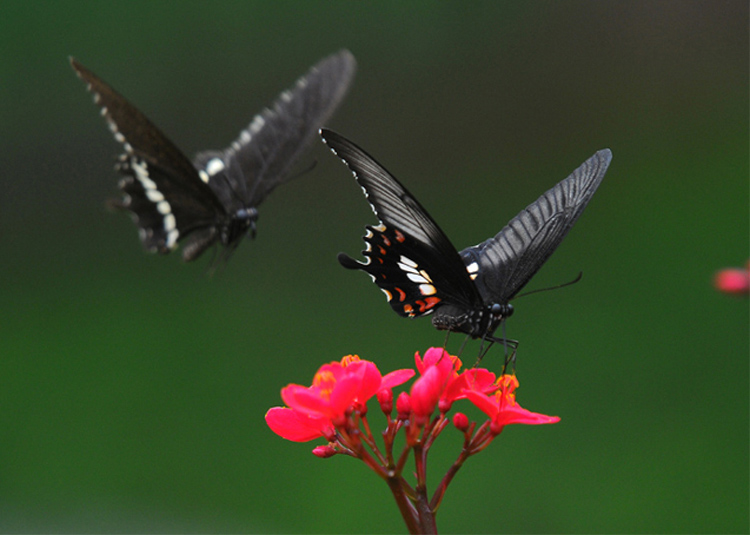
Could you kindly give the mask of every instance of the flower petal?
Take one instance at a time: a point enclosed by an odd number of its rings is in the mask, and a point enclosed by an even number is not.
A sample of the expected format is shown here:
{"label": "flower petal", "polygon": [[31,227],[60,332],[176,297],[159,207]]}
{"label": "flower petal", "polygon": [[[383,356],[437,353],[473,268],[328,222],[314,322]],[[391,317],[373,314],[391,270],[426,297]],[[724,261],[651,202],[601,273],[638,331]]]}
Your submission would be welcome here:
{"label": "flower petal", "polygon": [[356,376],[359,382],[359,390],[356,395],[357,401],[364,404],[381,389],[382,376],[375,364],[369,361],[360,361],[351,365],[346,369]]}
{"label": "flower petal", "polygon": [[329,414],[329,410],[330,402],[327,396],[322,396],[320,391],[312,387],[308,388],[298,385],[291,384],[281,390],[281,395],[282,399],[287,406],[296,411],[313,416],[324,416]]}
{"label": "flower petal", "polygon": [[389,389],[402,384],[409,380],[415,375],[415,371],[411,369],[400,369],[389,373],[384,376],[381,381],[380,390],[385,389]]}
{"label": "flower petal", "polygon": [[535,413],[524,409],[517,404],[512,407],[505,408],[499,412],[497,416],[493,419],[493,423],[497,425],[524,424],[532,425],[558,423],[561,419],[556,416],[550,416],[539,413]]}
{"label": "flower petal", "polygon": [[430,366],[421,377],[417,379],[412,387],[410,394],[412,411],[418,416],[428,416],[433,412],[443,390],[444,380],[443,376],[438,368]]}
{"label": "flower petal", "polygon": [[326,419],[320,418],[307,418],[289,408],[281,407],[275,407],[268,410],[265,416],[265,421],[274,433],[288,440],[299,442],[304,442],[321,437],[325,428],[331,425]]}
{"label": "flower petal", "polygon": [[465,391],[466,398],[489,417],[492,418],[499,412],[499,405],[495,402],[494,397],[489,397],[481,393],[471,390]]}

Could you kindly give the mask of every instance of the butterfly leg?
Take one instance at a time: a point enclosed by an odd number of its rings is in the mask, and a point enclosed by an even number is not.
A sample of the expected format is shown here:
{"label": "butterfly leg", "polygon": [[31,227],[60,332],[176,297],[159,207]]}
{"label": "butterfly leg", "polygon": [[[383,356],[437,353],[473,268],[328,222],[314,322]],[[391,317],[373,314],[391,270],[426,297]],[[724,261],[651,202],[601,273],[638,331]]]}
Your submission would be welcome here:
{"label": "butterfly leg", "polygon": [[[473,367],[477,367],[492,346],[496,340],[492,337],[486,336],[486,335],[481,338],[481,341],[477,359]],[[487,341],[489,342],[486,348],[484,346]]]}
{"label": "butterfly leg", "polygon": [[516,363],[517,341],[513,348],[512,352],[509,357],[507,354],[504,364],[502,374],[505,375],[509,364],[512,364],[512,374],[515,375],[516,367]]}
{"label": "butterfly leg", "polygon": [[447,330],[445,338],[443,348],[444,351],[447,351],[447,347],[450,333],[451,331]]}
{"label": "butterfly leg", "polygon": [[467,344],[470,339],[470,335],[467,335],[461,345],[458,352],[457,356],[460,358]]}

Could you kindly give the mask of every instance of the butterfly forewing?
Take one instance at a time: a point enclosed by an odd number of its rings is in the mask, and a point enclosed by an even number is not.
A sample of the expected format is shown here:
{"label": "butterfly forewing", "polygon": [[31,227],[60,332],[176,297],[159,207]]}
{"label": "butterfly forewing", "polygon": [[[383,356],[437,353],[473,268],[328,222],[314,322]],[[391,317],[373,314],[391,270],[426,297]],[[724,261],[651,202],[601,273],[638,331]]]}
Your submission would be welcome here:
{"label": "butterfly forewing", "polygon": [[385,168],[358,146],[337,133],[323,129],[321,134],[326,143],[350,168],[381,223],[378,227],[368,227],[368,233],[365,237],[367,248],[363,253],[368,260],[364,264],[342,254],[338,258],[345,267],[364,270],[370,274],[381,289],[385,290],[389,301],[396,312],[406,316],[429,314],[437,304],[450,303],[472,308],[482,305],[481,298],[472,282],[455,248],[435,222],[418,202]]}
{"label": "butterfly forewing", "polygon": [[517,294],[520,290],[539,269],[559,245],[585,208],[604,177],[612,156],[607,148],[596,153],[565,179],[546,192],[537,200],[522,211],[495,236],[478,245],[461,251],[461,256],[469,270],[476,273],[474,280],[485,302],[492,303],[505,303]]}
{"label": "butterfly forewing", "polygon": [[343,50],[320,61],[298,80],[292,88],[282,93],[271,107],[258,114],[236,140],[225,151],[211,151],[197,154],[195,164],[230,213],[244,207],[257,206],[276,187],[290,178],[290,170],[301,154],[308,146],[321,126],[329,119],[347,92],[356,70],[356,61],[350,52]]}
{"label": "butterfly forewing", "polygon": [[[223,206],[218,201],[207,186],[199,178],[197,171],[187,157],[142,113],[111,87],[72,57],[71,64],[79,76],[87,83],[96,103],[100,106],[103,115],[108,122],[116,140],[122,143],[127,157],[144,160],[149,164],[157,163],[163,170],[163,178],[172,182],[171,187],[182,189],[188,194],[200,198],[200,204],[205,206],[207,210],[223,210]],[[191,177],[192,180],[185,180],[184,177]]]}

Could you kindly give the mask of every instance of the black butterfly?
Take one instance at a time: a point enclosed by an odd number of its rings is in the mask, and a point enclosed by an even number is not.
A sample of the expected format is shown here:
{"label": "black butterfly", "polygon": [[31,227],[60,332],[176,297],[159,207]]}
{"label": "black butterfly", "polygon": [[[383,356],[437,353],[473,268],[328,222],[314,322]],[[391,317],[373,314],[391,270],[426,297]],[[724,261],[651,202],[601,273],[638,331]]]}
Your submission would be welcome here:
{"label": "black butterfly", "polygon": [[118,183],[124,197],[112,203],[117,207],[131,211],[144,246],[151,252],[169,253],[184,239],[183,259],[187,261],[194,259],[219,240],[228,256],[248,230],[253,237],[258,216],[257,207],[274,188],[289,179],[290,169],[322,124],[330,117],[345,95],[355,72],[356,62],[351,53],[343,50],[320,61],[289,90],[282,93],[271,108],[263,110],[226,150],[200,152],[192,162],[137,109],[108,85],[74,59],[70,59],[72,67],[87,84],[117,141],[123,144],[125,152],[120,157],[116,169],[126,177]]}
{"label": "black butterfly", "polygon": [[344,267],[366,271],[385,294],[393,309],[403,317],[417,317],[434,313],[432,323],[438,329],[462,332],[476,338],[498,341],[493,335],[500,323],[512,314],[514,308],[508,303],[539,269],[557,247],[583,211],[602,180],[611,160],[611,152],[607,149],[597,152],[567,178],[548,191],[514,218],[495,237],[459,252],[418,201],[379,163],[362,149],[339,134],[323,129],[321,135],[332,151],[344,161],[351,170],[380,221],[378,226],[367,226],[365,262],[359,262],[341,252],[337,258]]}

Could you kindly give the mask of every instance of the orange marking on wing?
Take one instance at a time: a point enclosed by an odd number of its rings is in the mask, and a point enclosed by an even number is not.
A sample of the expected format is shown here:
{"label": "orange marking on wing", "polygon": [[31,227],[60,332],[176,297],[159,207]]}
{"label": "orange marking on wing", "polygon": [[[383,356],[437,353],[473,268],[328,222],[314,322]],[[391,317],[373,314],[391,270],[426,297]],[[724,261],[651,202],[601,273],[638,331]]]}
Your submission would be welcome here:
{"label": "orange marking on wing", "polygon": [[398,292],[399,296],[399,301],[402,302],[403,302],[406,296],[405,292],[401,289],[398,287],[394,287],[394,289]]}
{"label": "orange marking on wing", "polygon": [[403,307],[404,312],[410,315],[412,315],[414,311],[413,307],[411,305],[407,304]]}
{"label": "orange marking on wing", "polygon": [[405,241],[405,236],[397,229],[394,230],[395,236],[397,241],[401,243]]}
{"label": "orange marking on wing", "polygon": [[386,249],[381,246],[377,246],[379,247],[379,251],[381,255],[386,255]]}
{"label": "orange marking on wing", "polygon": [[391,244],[391,243],[387,236],[384,235],[382,236],[383,242],[386,246],[390,246]]}

